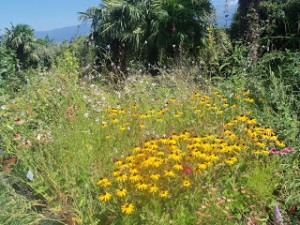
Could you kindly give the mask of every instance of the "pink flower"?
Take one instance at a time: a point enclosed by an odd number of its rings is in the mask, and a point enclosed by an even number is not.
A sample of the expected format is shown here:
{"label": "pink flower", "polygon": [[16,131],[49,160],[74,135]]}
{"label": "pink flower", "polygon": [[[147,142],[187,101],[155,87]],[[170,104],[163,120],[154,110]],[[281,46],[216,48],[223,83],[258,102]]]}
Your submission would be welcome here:
{"label": "pink flower", "polygon": [[189,175],[191,172],[191,168],[190,168],[186,165],[183,163],[182,164],[184,173],[187,175]]}
{"label": "pink flower", "polygon": [[272,148],[269,150],[270,154],[277,154],[281,151],[280,150],[273,148]]}
{"label": "pink flower", "polygon": [[283,150],[285,153],[290,153],[295,151],[295,149],[293,148],[288,147]]}
{"label": "pink flower", "polygon": [[280,150],[278,149],[272,148],[269,150],[270,154],[274,154],[285,155],[295,151],[295,149],[293,148],[288,147],[282,150]]}
{"label": "pink flower", "polygon": [[187,175],[189,175],[191,173],[191,169],[189,168],[185,168],[184,170]]}

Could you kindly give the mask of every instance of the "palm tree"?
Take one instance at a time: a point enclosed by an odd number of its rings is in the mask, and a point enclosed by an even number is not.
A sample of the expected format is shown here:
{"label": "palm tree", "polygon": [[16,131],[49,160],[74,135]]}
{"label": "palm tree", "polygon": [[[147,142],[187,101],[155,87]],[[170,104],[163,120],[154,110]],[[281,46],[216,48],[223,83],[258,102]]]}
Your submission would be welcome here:
{"label": "palm tree", "polygon": [[239,0],[239,5],[240,21],[241,25],[240,27],[241,31],[243,34],[243,39],[246,41],[251,43],[256,39],[257,31],[259,24],[259,20],[258,13],[259,9],[258,9],[260,1],[261,0]]}
{"label": "palm tree", "polygon": [[132,59],[144,60],[152,64],[169,57],[173,58],[184,52],[196,54],[198,49],[204,43],[207,22],[212,9],[211,5],[209,0],[104,0],[102,5],[98,8],[94,7],[81,14],[81,18],[92,20],[93,37],[96,44],[102,46],[109,46],[113,54],[113,58],[117,58],[117,63],[121,63],[125,61],[125,57]]}
{"label": "palm tree", "polygon": [[208,24],[209,17],[212,10],[210,2],[206,1],[178,0],[170,0],[166,1],[158,0],[153,0],[152,9],[152,17],[153,25],[150,27],[152,31],[148,39],[151,44],[151,40],[155,40],[159,52],[166,54],[167,57],[175,57],[184,52],[192,53],[192,55],[197,56],[199,47],[203,46],[204,41],[206,37],[206,27]]}
{"label": "palm tree", "polygon": [[33,48],[34,42],[35,40],[34,35],[34,31],[29,25],[25,24],[19,24],[15,26],[13,24],[11,28],[12,29],[5,28],[5,33],[3,37],[3,41],[6,46],[14,51],[15,51],[17,59],[18,59],[20,63],[24,66],[27,58]]}
{"label": "palm tree", "polygon": [[238,3],[238,9],[235,15],[234,16],[233,23],[231,27],[231,34],[233,38],[240,38],[246,42],[251,43],[255,42],[257,38],[259,26],[259,7],[261,0],[239,0]]}

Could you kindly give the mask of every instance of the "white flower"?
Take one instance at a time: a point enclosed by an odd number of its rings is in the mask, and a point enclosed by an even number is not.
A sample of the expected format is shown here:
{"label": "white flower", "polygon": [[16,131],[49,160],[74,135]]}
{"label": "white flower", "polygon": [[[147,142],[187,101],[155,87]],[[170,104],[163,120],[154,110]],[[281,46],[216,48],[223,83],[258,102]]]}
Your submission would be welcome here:
{"label": "white flower", "polygon": [[30,170],[28,170],[26,177],[28,179],[31,181],[34,181],[34,175],[32,171]]}

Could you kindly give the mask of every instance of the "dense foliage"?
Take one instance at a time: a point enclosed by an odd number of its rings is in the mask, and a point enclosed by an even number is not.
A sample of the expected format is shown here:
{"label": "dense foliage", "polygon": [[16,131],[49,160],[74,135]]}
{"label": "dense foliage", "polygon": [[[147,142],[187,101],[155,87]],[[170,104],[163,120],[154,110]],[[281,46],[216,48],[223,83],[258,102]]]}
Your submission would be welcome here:
{"label": "dense foliage", "polygon": [[2,46],[0,46],[0,59],[1,57],[0,66],[0,93],[4,94],[3,93],[3,89],[13,82],[13,78],[15,74],[15,68],[17,63],[13,53],[11,52],[7,49]]}
{"label": "dense foliage", "polygon": [[263,0],[255,1],[239,1],[239,6],[238,11],[235,16],[234,21],[231,27],[231,34],[233,38],[237,39],[241,38],[246,41],[252,43],[258,40],[263,52],[278,49],[284,50],[285,49],[295,49],[299,48],[299,42],[300,38],[299,33],[300,0]]}
{"label": "dense foliage", "polygon": [[200,47],[204,46],[207,35],[206,27],[209,21],[209,16],[212,11],[210,2],[206,0],[201,0],[193,1],[189,0],[179,1],[175,0],[171,1],[162,1],[156,0],[152,1],[146,0],[129,1],[125,0],[107,0],[98,8],[94,7],[89,9],[84,13],[81,13],[83,19],[92,19],[92,29],[91,37],[97,47],[101,50],[107,52],[111,52],[112,62],[124,72],[126,62],[133,60],[144,61],[153,65],[164,60],[169,57],[173,58],[177,58],[186,54],[193,56],[197,56]]}

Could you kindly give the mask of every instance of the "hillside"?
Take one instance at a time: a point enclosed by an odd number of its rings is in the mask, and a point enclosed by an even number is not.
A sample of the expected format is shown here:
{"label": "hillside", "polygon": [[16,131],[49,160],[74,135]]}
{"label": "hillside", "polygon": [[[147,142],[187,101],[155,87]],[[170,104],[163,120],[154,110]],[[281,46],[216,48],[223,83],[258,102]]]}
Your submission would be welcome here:
{"label": "hillside", "polygon": [[50,39],[55,40],[53,41],[58,42],[69,41],[83,35],[88,35],[90,30],[90,24],[86,23],[83,23],[83,24],[76,26],[71,26],[55,29],[47,31],[37,31],[35,32],[35,36],[38,38],[44,38],[48,35]]}

